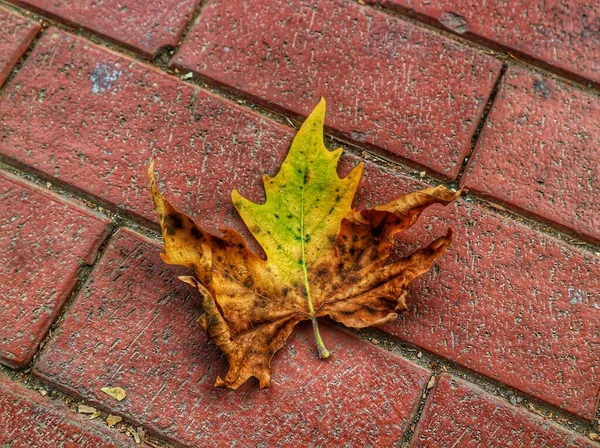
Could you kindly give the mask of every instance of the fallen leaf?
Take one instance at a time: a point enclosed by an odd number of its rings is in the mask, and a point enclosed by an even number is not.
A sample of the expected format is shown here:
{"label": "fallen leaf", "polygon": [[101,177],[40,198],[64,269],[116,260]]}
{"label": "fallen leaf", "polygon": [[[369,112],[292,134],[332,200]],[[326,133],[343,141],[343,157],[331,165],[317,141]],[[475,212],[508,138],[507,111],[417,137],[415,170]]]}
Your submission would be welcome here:
{"label": "fallen leaf", "polygon": [[162,258],[166,263],[186,266],[194,270],[195,276],[180,278],[195,287],[204,295],[203,314],[198,321],[210,338],[224,353],[229,363],[229,370],[224,379],[217,377],[215,385],[235,389],[254,375],[262,388],[270,385],[270,363],[275,352],[281,348],[297,323],[304,320],[311,320],[320,358],[330,356],[319,333],[317,318],[325,315],[352,328],[381,325],[396,319],[400,311],[406,309],[405,299],[410,281],[429,270],[451,243],[451,231],[402,260],[393,259],[394,236],[414,224],[423,210],[433,204],[449,204],[461,194],[440,186],[406,194],[388,204],[360,211],[352,209],[352,202],[362,174],[363,164],[358,165],[343,180],[337,176],[337,165],[343,149],[329,151],[324,147],[323,132],[325,104],[323,99],[299,129],[281,169],[275,177],[263,176],[267,202],[256,205],[233,190],[232,201],[243,220],[266,254],[266,261],[253,253],[239,234],[230,229],[223,229],[221,237],[208,233],[175,208],[163,197],[156,184],[152,161],[149,171],[152,194],[162,230],[165,248]]}
{"label": "fallen leaf", "polygon": [[89,416],[89,419],[95,419],[99,417],[102,413],[99,411],[97,411],[95,412]]}
{"label": "fallen leaf", "polygon": [[596,434],[598,433],[590,432],[587,437],[593,441],[600,441],[600,435]]}
{"label": "fallen leaf", "polygon": [[46,392],[48,391],[44,389],[41,389],[37,391],[43,396],[46,396],[48,392]]}
{"label": "fallen leaf", "polygon": [[125,390],[120,387],[104,387],[100,390],[118,401],[122,401],[125,397],[126,399],[126,394]]}
{"label": "fallen leaf", "polygon": [[112,427],[118,423],[122,421],[122,417],[116,415],[112,415],[112,414],[108,416],[106,420],[106,424],[110,427]]}
{"label": "fallen leaf", "polygon": [[434,387],[436,378],[435,376],[431,376],[426,387],[428,391]]}
{"label": "fallen leaf", "polygon": [[80,404],[77,409],[78,411],[78,413],[88,414],[92,414],[96,412],[97,412],[96,408],[89,406]]}
{"label": "fallen leaf", "polygon": [[127,428],[127,432],[132,436],[137,444],[141,443],[141,439],[139,435],[136,430],[132,426],[128,426]]}

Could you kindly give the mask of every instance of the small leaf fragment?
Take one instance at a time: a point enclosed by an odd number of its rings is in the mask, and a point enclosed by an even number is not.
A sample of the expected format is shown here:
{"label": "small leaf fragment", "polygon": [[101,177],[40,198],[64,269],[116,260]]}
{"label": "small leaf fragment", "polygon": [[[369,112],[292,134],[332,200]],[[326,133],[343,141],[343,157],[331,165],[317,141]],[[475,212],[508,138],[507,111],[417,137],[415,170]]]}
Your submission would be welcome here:
{"label": "small leaf fragment", "polygon": [[434,374],[429,380],[427,385],[426,387],[428,391],[434,387],[436,378]]}
{"label": "small leaf fragment", "polygon": [[83,414],[93,414],[98,411],[93,407],[87,405],[79,404],[77,409],[78,413]]}
{"label": "small leaf fragment", "polygon": [[110,427],[112,427],[116,425],[118,423],[122,421],[122,417],[120,416],[110,414],[107,418],[106,420],[106,424]]}
{"label": "small leaf fragment", "polygon": [[95,412],[89,416],[90,421],[91,419],[95,419],[99,417],[99,415],[100,417],[102,413],[101,411],[97,411]]}
{"label": "small leaf fragment", "polygon": [[141,443],[141,439],[135,428],[131,426],[128,426],[127,429],[127,433],[134,437],[135,443],[139,444]]}
{"label": "small leaf fragment", "polygon": [[100,390],[118,401],[122,401],[125,397],[126,399],[126,394],[125,390],[120,387],[104,387]]}

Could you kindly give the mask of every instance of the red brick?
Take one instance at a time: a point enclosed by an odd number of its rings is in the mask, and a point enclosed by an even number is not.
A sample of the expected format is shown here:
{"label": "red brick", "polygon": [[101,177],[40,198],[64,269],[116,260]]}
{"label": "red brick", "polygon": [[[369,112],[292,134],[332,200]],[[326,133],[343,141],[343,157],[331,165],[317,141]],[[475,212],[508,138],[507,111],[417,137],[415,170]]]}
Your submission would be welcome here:
{"label": "red brick", "polygon": [[496,44],[560,69],[591,80],[596,83],[600,82],[600,52],[597,36],[600,31],[600,10],[595,2],[576,1],[534,0],[513,2],[503,0],[475,1],[451,0],[434,0],[425,2],[418,0],[381,0],[384,6],[405,11],[425,17],[458,34],[465,35]]}
{"label": "red brick", "polygon": [[[274,358],[271,389],[260,390],[256,381],[250,381],[235,392],[212,387],[216,376],[225,372],[226,364],[214,346],[208,341],[196,322],[200,313],[201,299],[198,293],[176,279],[176,275],[186,271],[166,266],[159,258],[159,247],[138,235],[121,229],[110,243],[101,262],[71,308],[61,330],[46,347],[35,368],[35,374],[69,392],[128,416],[170,440],[193,446],[228,446],[235,442],[243,446],[267,445],[306,446],[352,443],[357,445],[390,446],[401,437],[415,410],[429,372],[407,361],[337,330],[325,328],[323,336],[333,353],[329,360],[321,362],[316,355],[311,328],[302,325]],[[127,390],[127,399],[117,403],[101,392],[100,388],[108,385],[119,386]]]}
{"label": "red brick", "polygon": [[574,448],[593,447],[593,444],[575,433],[564,429],[553,423],[544,420],[522,409],[515,408],[471,384],[444,374],[439,377],[438,382],[425,407],[412,441],[411,447],[479,447],[484,445],[498,447],[547,447]]}
{"label": "red brick", "polygon": [[21,164],[29,166],[100,199],[149,220],[157,220],[148,190],[146,171],[149,160],[155,155],[161,179],[168,179],[166,190],[177,204],[197,216],[201,210],[211,210],[202,214],[206,227],[216,231],[221,223],[242,227],[230,200],[230,190],[241,187],[242,193],[258,200],[263,194],[261,175],[265,171],[278,169],[295,132],[169,76],[58,30],[49,29],[40,40],[21,71],[9,85],[0,101],[0,152]]}
{"label": "red brick", "polygon": [[130,447],[135,444],[116,431],[111,430],[99,423],[74,413],[64,406],[25,388],[21,385],[0,376],[0,443],[2,447],[19,448],[31,448],[54,447],[72,448],[85,447]]}
{"label": "red brick", "polygon": [[[411,284],[407,301],[409,308],[397,321],[382,328],[387,332],[460,364],[588,419],[593,419],[600,391],[600,373],[597,367],[600,351],[600,258],[533,230],[518,222],[483,209],[462,199],[447,207],[435,206],[425,211],[419,221],[401,236],[399,254],[407,254],[442,234],[450,227],[454,230],[454,243],[430,272],[417,279]],[[371,206],[391,200],[403,192],[422,188],[424,184],[369,165],[360,202]]]}
{"label": "red brick", "polygon": [[600,188],[600,98],[595,95],[516,67],[508,70],[479,139],[474,154],[466,172],[465,185],[476,192],[498,199],[506,203],[600,241],[600,198],[597,194]]}
{"label": "red brick", "polygon": [[[292,138],[292,131],[164,75],[68,35],[51,31],[40,40],[25,67],[29,76],[16,77],[6,91],[0,107],[0,125],[5,136],[0,149],[9,156],[135,214],[154,220],[155,216],[145,184],[145,165],[153,151],[169,197],[213,231],[223,223],[244,231],[228,197],[234,187],[255,200],[262,199],[261,173],[275,174]],[[590,418],[598,392],[598,375],[591,369],[600,349],[590,341],[598,340],[598,310],[594,292],[598,290],[598,260],[508,220],[462,202],[457,208],[433,208],[421,222],[435,219],[427,232],[406,234],[405,242],[424,241],[444,233],[450,224],[458,234],[453,250],[439,262],[440,272],[430,274],[415,284],[410,301],[417,308],[403,317],[409,331],[396,324],[387,330],[455,361]],[[374,205],[424,185],[396,174],[377,175],[379,168],[369,164],[360,204]],[[88,76],[99,61],[124,71],[117,83],[89,100],[92,86]],[[448,344],[453,335],[468,344],[456,350]],[[49,88],[46,102],[39,103],[37,99],[41,88]],[[471,305],[479,296],[484,299],[478,307]],[[571,305],[570,300],[581,297],[583,303]],[[71,67],[69,74],[63,73],[65,64]],[[554,340],[556,331],[564,340]],[[549,259],[538,259],[541,253]]]}
{"label": "red brick", "polygon": [[499,61],[433,33],[352,2],[342,1],[314,2],[306,0],[297,2],[263,0],[243,3],[217,1],[208,2],[172,62],[174,66],[190,70],[236,91],[240,91],[269,106],[306,117],[322,95],[328,99],[330,107],[327,123],[336,134],[386,150],[411,162],[425,166],[446,178],[455,178],[470,147],[470,141],[501,66]]}
{"label": "red brick", "polygon": [[0,174],[0,245],[3,249],[0,259],[0,330],[0,363],[18,368],[28,364],[42,339],[76,284],[78,268],[83,264],[93,264],[99,245],[107,235],[110,221],[77,205],[6,174]]}
{"label": "red brick", "polygon": [[173,47],[177,45],[182,34],[194,11],[198,6],[201,0],[158,0],[147,2],[110,0],[94,1],[64,0],[60,1],[48,0],[8,0],[14,3],[35,10],[70,25],[87,29],[120,43],[151,59],[162,47]]}
{"label": "red brick", "polygon": [[25,18],[0,8],[0,87],[2,86],[16,63],[26,50],[31,42],[41,29],[40,25]]}
{"label": "red brick", "polygon": [[[487,211],[461,200],[445,208],[438,207],[428,210],[417,225],[404,234],[402,239],[407,251],[414,249],[418,240],[424,244],[452,227],[455,231],[453,245],[430,272],[412,283],[407,301],[409,309],[394,323],[387,325],[384,330],[460,364],[588,419],[593,419],[600,390],[600,373],[597,368],[597,361],[600,357],[600,278],[600,258],[531,229],[520,223]],[[387,180],[372,176],[371,183],[386,191]]]}

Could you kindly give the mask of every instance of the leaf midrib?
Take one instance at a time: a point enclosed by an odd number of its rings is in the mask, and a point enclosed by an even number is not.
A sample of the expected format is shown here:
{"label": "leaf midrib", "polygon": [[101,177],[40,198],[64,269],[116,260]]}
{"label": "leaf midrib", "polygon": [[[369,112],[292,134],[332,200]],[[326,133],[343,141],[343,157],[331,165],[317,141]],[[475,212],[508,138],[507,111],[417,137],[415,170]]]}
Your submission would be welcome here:
{"label": "leaf midrib", "polygon": [[301,201],[301,214],[300,218],[301,232],[301,254],[302,266],[304,278],[304,284],[306,293],[306,297],[309,310],[311,317],[314,317],[314,310],[311,298],[309,285],[307,268],[306,264],[305,245],[304,212],[304,202],[305,190],[306,182],[304,181],[306,178],[307,168],[306,163],[302,174]]}

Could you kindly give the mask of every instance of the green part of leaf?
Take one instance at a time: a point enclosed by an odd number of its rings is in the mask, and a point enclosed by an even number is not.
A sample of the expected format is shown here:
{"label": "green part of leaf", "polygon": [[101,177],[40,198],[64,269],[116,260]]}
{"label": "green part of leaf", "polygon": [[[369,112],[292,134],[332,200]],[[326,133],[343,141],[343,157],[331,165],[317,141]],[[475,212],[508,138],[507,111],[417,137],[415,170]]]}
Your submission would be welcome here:
{"label": "green part of leaf", "polygon": [[352,202],[362,174],[363,164],[358,165],[342,180],[337,174],[337,165],[343,149],[328,151],[324,145],[323,130],[326,106],[325,100],[321,99],[318,105],[303,124],[295,137],[289,152],[278,173],[274,178],[264,177],[266,203],[256,204],[244,198],[235,190],[232,194],[233,203],[247,226],[265,251],[273,275],[290,284],[304,287],[309,315],[314,315],[309,286],[309,270],[313,263],[332,250],[339,233],[342,219],[352,211]]}

